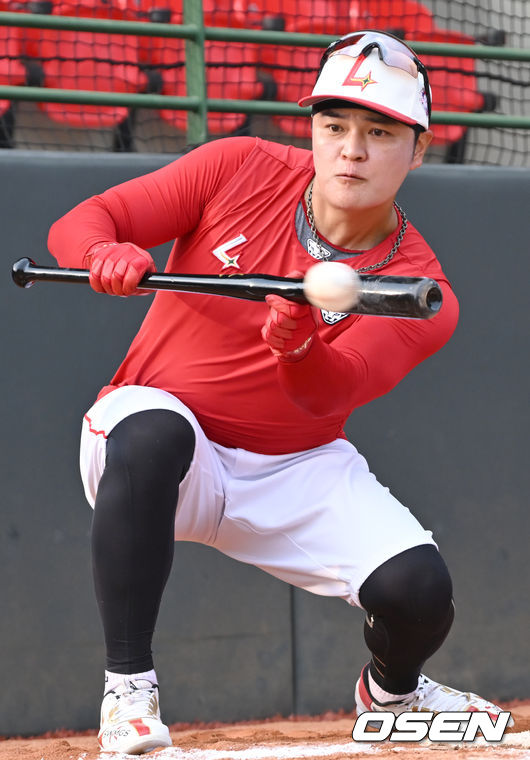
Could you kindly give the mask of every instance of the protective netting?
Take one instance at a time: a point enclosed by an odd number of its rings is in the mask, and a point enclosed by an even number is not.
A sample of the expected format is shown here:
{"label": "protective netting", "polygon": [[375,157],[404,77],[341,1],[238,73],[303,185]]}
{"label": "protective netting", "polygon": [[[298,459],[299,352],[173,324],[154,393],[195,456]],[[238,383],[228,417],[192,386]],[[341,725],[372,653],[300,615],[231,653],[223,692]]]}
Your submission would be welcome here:
{"label": "protective netting", "polygon": [[[203,0],[204,25],[256,29],[268,29],[338,35],[360,28],[375,28],[390,31],[406,40],[484,44],[528,50],[530,39],[530,14],[526,0],[287,0]],[[0,84],[136,93],[186,94],[184,40],[176,39],[0,26]],[[175,153],[186,147],[187,111],[135,109],[119,106],[75,105],[0,101],[0,147],[92,151],[112,150]],[[207,41],[205,54],[208,98],[262,99],[293,103],[312,89],[321,49],[274,45]],[[422,55],[430,72],[434,111],[461,111],[530,116],[530,62],[473,59]],[[434,139],[428,161],[529,166],[530,129],[433,125]],[[27,0],[0,0],[0,10],[181,24],[183,20],[181,0],[61,0],[34,2]],[[310,124],[307,117],[210,113],[207,120],[210,137],[238,134],[249,134],[309,147]]]}

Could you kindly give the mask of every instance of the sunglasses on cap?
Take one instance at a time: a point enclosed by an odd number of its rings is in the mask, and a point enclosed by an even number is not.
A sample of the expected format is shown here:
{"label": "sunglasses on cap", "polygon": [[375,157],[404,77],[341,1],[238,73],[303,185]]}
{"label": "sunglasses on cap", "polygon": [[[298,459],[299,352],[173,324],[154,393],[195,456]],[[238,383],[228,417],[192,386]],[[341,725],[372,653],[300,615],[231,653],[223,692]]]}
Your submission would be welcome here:
{"label": "sunglasses on cap", "polygon": [[361,55],[368,56],[375,48],[378,52],[379,58],[387,65],[404,71],[416,79],[421,72],[423,79],[429,119],[431,114],[431,97],[427,70],[411,48],[395,36],[385,32],[373,31],[362,31],[349,34],[332,43],[323,54],[318,72],[317,79],[320,75],[324,66],[330,57],[338,53],[355,58]]}

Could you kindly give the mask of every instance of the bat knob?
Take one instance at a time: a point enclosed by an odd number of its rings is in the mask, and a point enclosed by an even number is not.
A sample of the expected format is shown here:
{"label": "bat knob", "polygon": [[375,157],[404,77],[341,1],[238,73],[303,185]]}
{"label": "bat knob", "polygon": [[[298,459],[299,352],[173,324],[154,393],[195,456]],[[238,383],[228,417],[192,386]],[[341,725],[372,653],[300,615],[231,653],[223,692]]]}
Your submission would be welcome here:
{"label": "bat knob", "polygon": [[14,263],[12,267],[12,279],[17,286],[24,288],[29,288],[34,284],[28,269],[36,264],[32,260],[26,257],[23,257]]}

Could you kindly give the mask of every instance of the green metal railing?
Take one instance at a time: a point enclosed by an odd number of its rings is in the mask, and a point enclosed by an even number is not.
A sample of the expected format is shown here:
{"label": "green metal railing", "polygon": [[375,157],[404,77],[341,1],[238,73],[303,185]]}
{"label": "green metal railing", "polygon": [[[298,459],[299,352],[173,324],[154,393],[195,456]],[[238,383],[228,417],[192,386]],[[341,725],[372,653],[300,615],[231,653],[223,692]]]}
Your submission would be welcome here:
{"label": "green metal railing", "polygon": [[[229,100],[207,98],[206,90],[204,40],[312,47],[325,48],[336,36],[213,27],[205,27],[203,23],[202,4],[196,0],[183,0],[184,23],[180,25],[149,22],[81,18],[34,14],[0,12],[0,26],[94,32],[113,34],[184,39],[186,43],[186,72],[187,96],[172,96],[149,93],[141,94],[78,90],[68,90],[23,86],[0,86],[0,98],[11,100],[99,105],[109,105],[153,109],[172,108],[189,111],[187,139],[189,143],[200,143],[207,139],[207,111],[253,114],[300,115],[309,114],[310,109],[301,108],[295,104],[272,101]],[[530,62],[530,50],[482,45],[468,45],[417,41],[410,43],[417,53],[451,57]],[[432,123],[470,126],[530,129],[530,117],[513,115],[433,111]]]}

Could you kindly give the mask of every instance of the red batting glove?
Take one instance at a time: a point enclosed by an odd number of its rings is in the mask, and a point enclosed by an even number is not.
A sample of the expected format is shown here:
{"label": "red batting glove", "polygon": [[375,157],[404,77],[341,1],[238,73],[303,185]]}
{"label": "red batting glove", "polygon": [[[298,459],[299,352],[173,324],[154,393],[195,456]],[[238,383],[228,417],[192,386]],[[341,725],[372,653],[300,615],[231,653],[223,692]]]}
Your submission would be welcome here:
{"label": "red batting glove", "polygon": [[285,299],[276,295],[268,295],[265,299],[270,308],[270,313],[261,332],[263,338],[275,356],[282,362],[289,363],[301,360],[308,352],[317,329],[317,323],[312,306],[300,304]]}
{"label": "red batting glove", "polygon": [[136,289],[140,281],[146,273],[156,271],[155,263],[149,253],[131,242],[122,243],[100,243],[93,245],[85,257],[85,261],[90,270],[89,279],[90,285],[96,292],[122,296],[139,295],[148,295],[149,291],[140,290]]}

